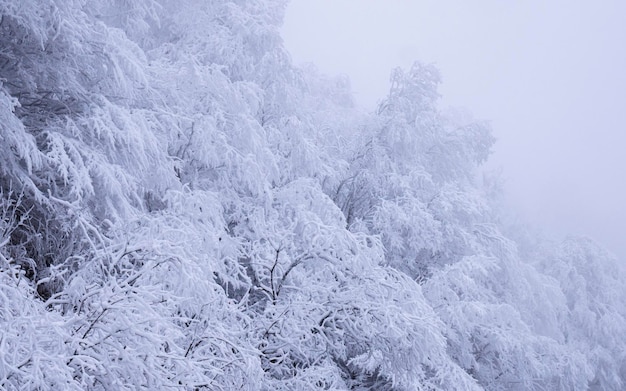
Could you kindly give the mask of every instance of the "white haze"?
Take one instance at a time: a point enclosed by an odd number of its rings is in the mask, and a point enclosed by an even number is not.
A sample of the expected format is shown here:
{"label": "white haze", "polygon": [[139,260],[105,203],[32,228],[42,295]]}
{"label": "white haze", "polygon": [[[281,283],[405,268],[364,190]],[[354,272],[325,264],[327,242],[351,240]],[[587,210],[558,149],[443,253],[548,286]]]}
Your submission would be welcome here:
{"label": "white haze", "polygon": [[608,247],[622,259],[626,259],[626,206],[625,151],[626,143],[626,23],[626,1],[543,1],[539,0],[507,2],[493,0],[463,1],[293,0],[289,6],[283,31],[284,40],[296,63],[313,62],[324,72],[349,74],[357,102],[371,109],[387,91],[389,70],[397,66],[406,67],[415,60],[435,63],[442,72],[444,81],[441,91],[444,104],[465,107],[477,117],[491,120],[498,140],[490,167],[503,169],[509,201],[530,221],[555,235],[574,234],[587,235]]}

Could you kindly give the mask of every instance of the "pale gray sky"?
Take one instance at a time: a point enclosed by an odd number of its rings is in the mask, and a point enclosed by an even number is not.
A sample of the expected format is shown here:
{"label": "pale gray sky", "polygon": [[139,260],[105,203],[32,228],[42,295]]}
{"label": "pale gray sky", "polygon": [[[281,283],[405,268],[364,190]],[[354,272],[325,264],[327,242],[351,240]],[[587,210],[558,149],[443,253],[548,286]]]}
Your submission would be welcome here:
{"label": "pale gray sky", "polygon": [[466,108],[478,118],[491,120],[498,140],[490,166],[502,166],[506,179],[506,191],[512,203],[530,219],[550,232],[584,234],[593,237],[626,260],[626,0],[293,0],[288,9],[283,34],[286,45],[296,63],[313,62],[323,71],[331,74],[344,73],[350,76],[357,101],[370,108],[387,93],[389,71],[396,66],[408,66],[415,60],[437,64],[445,78],[441,90],[445,104]]}

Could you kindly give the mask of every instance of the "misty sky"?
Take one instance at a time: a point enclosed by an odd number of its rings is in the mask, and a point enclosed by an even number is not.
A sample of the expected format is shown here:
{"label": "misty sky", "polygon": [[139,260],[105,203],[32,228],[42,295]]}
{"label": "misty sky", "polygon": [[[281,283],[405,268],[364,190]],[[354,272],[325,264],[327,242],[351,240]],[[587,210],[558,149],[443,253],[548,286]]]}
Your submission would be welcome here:
{"label": "misty sky", "polygon": [[295,63],[314,62],[325,73],[350,75],[357,102],[371,108],[387,93],[389,71],[396,66],[408,67],[414,60],[435,63],[442,72],[444,81],[441,90],[444,104],[466,108],[478,118],[491,120],[498,141],[490,166],[503,168],[509,200],[529,219],[553,234],[585,234],[597,240],[626,260],[626,175],[626,0],[580,1],[546,0],[445,0],[291,0],[282,34]]}

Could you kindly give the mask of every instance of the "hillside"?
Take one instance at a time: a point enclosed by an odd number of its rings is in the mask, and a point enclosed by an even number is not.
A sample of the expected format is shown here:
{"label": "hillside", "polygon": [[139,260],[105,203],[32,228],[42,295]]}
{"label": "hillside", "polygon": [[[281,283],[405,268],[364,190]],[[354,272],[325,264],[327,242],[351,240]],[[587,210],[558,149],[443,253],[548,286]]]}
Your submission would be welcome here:
{"label": "hillside", "polygon": [[438,107],[440,75],[435,67],[421,63],[391,72],[391,90],[374,113],[354,106],[348,80],[293,66],[278,31],[286,5],[280,0],[201,1],[197,0],[0,0],[0,388],[10,390],[573,390],[621,390],[626,384],[626,275],[617,262],[594,242],[576,237],[557,244],[505,232],[493,187],[476,174],[495,141],[486,122],[443,111]]}

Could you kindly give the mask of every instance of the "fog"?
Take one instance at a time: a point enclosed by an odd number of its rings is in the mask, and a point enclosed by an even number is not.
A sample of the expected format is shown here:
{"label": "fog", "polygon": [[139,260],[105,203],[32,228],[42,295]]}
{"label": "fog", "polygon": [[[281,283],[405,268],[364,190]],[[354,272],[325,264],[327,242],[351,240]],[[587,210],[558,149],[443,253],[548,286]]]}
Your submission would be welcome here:
{"label": "fog", "polygon": [[288,8],[282,35],[295,63],[313,62],[325,73],[350,75],[357,103],[372,109],[387,91],[389,70],[397,66],[407,67],[415,60],[435,63],[442,72],[444,81],[441,90],[444,105],[466,108],[478,118],[491,120],[498,141],[488,168],[501,168],[504,174],[507,199],[528,221],[554,235],[577,234],[591,236],[626,261],[626,184],[624,152],[626,141],[626,1],[551,1],[531,0],[512,2],[493,0],[406,1],[394,0],[293,0]]}

